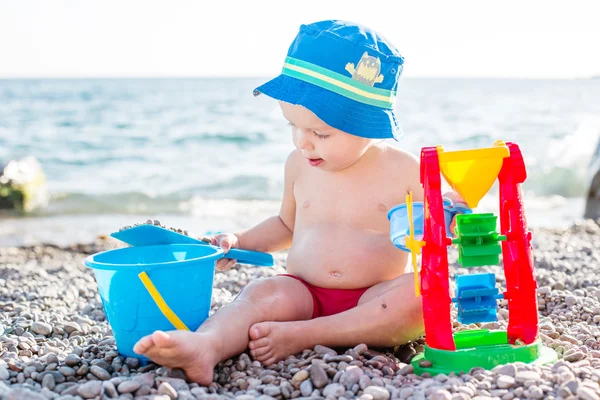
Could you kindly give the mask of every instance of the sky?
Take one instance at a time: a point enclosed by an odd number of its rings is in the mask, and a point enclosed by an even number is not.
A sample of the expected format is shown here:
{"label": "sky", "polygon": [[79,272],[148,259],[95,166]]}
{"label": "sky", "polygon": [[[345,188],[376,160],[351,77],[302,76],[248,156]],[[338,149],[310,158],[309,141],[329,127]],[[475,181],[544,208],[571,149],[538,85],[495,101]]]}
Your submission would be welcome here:
{"label": "sky", "polygon": [[393,1],[361,0],[276,0],[212,0],[0,0],[0,78],[175,77],[266,77],[279,73],[288,48],[301,24],[327,19],[339,19],[357,22],[374,28],[396,46],[406,59],[404,77],[509,77],[532,78],[586,78],[600,74],[600,0],[502,0],[397,0]]}

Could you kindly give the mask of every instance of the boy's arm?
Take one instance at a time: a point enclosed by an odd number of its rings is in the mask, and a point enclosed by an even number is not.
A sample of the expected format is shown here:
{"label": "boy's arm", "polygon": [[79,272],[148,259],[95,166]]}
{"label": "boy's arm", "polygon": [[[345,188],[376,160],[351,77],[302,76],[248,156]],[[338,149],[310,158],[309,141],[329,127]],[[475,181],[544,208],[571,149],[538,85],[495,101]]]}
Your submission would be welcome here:
{"label": "boy's arm", "polygon": [[[413,201],[417,201],[421,202],[424,201],[424,191],[420,181],[420,167],[419,160],[416,156],[412,154],[408,154],[406,161],[406,166],[407,186],[405,196],[412,190],[413,196]],[[404,197],[401,202],[404,203],[406,199]]]}
{"label": "boy's arm", "polygon": [[239,247],[245,249],[266,252],[274,252],[286,249],[291,246],[295,221],[296,205],[293,191],[294,183],[298,169],[298,155],[296,150],[289,155],[285,165],[283,198],[280,210],[279,215],[271,217],[261,223],[250,229],[236,234]]}

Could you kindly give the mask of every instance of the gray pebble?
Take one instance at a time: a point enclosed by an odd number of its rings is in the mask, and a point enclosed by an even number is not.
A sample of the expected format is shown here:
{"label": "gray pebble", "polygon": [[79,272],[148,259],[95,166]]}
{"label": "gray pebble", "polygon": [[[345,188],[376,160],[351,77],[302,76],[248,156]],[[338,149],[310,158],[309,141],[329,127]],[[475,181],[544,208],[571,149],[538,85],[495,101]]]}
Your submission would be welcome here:
{"label": "gray pebble", "polygon": [[64,361],[67,366],[72,367],[73,367],[79,364],[81,360],[80,357],[75,354],[69,354],[65,359]]}
{"label": "gray pebble", "polygon": [[332,383],[328,385],[322,390],[323,395],[326,397],[334,397],[336,398],[343,395],[346,391],[344,387],[340,384],[336,383]]}
{"label": "gray pebble", "polygon": [[362,355],[364,352],[368,350],[368,347],[365,343],[357,345],[353,350],[359,355]]}
{"label": "gray pebble", "polygon": [[56,384],[54,377],[52,374],[49,374],[45,375],[42,381],[42,386],[50,390],[52,390],[55,388]]}
{"label": "gray pebble", "polygon": [[49,354],[48,354],[46,358],[46,362],[48,366],[55,364],[57,365],[59,361],[57,354],[51,353]]}
{"label": "gray pebble", "polygon": [[281,388],[278,386],[269,385],[263,389],[263,393],[266,395],[274,397],[280,395],[281,393]]}
{"label": "gray pebble", "polygon": [[496,372],[501,375],[506,375],[510,377],[515,377],[517,370],[514,364],[506,364],[494,368],[493,371]]}
{"label": "gray pebble", "polygon": [[117,388],[118,392],[123,393],[130,393],[135,391],[139,389],[141,385],[139,382],[132,380],[128,380],[119,384]]}
{"label": "gray pebble", "polygon": [[372,396],[374,400],[387,400],[390,398],[390,394],[388,390],[384,388],[377,386],[370,386],[366,388],[365,388],[363,392],[364,394],[368,394]]}
{"label": "gray pebble", "polygon": [[163,377],[165,376],[158,378],[157,381],[163,382],[167,383],[177,391],[186,391],[190,389],[185,381],[185,380],[179,378]]}
{"label": "gray pebble", "polygon": [[169,396],[170,400],[175,400],[177,397],[177,393],[175,389],[167,382],[163,382],[159,385],[158,389],[158,393],[164,395]]}
{"label": "gray pebble", "polygon": [[66,377],[73,376],[77,375],[76,374],[76,371],[72,368],[67,366],[63,366],[58,369],[58,371],[59,373]]}
{"label": "gray pebble", "polygon": [[76,374],[79,376],[86,376],[89,371],[89,367],[87,364],[83,364],[77,369]]}
{"label": "gray pebble", "polygon": [[318,346],[315,346],[314,350],[317,354],[321,354],[323,355],[327,354],[335,356],[337,356],[337,352],[334,350],[325,346],[320,345],[316,345]]}
{"label": "gray pebble", "polygon": [[35,333],[39,335],[47,336],[51,334],[52,332],[52,326],[46,323],[37,321],[32,324],[30,329]]}
{"label": "gray pebble", "polygon": [[138,358],[128,357],[125,360],[125,364],[130,368],[137,368],[139,365],[139,360]]}
{"label": "gray pebble", "polygon": [[536,381],[540,380],[540,376],[537,372],[531,371],[519,371],[515,376],[516,381],[520,383],[524,383],[526,381],[531,380]]}
{"label": "gray pebble", "polygon": [[507,375],[501,375],[497,378],[496,385],[501,389],[507,389],[513,387],[515,384],[515,380],[516,379],[511,376]]}
{"label": "gray pebble", "polygon": [[301,370],[296,373],[293,376],[291,380],[292,385],[298,385],[302,382],[309,378],[310,374],[307,370]]}
{"label": "gray pebble", "polygon": [[308,379],[303,381],[300,385],[300,390],[303,397],[309,397],[313,391],[313,385],[310,379]]}
{"label": "gray pebble", "polygon": [[363,390],[367,387],[372,385],[372,382],[370,377],[366,374],[362,375],[361,375],[359,379],[359,388]]}
{"label": "gray pebble", "polygon": [[414,373],[414,368],[412,364],[408,364],[403,367],[399,370],[400,375],[406,375]]}
{"label": "gray pebble", "polygon": [[55,382],[55,383],[59,384],[65,382],[65,378],[60,372],[56,371],[47,371],[43,372],[38,375],[36,380],[39,382],[42,382],[46,375],[52,375]]}
{"label": "gray pebble", "polygon": [[110,375],[105,369],[100,367],[96,365],[95,365],[90,368],[90,372],[96,377],[101,380],[106,380],[110,379]]}
{"label": "gray pebble", "polygon": [[533,385],[528,388],[528,393],[527,398],[540,399],[544,398],[544,393],[540,387]]}
{"label": "gray pebble", "polygon": [[110,381],[104,381],[103,380],[102,385],[105,395],[109,397],[110,398],[114,398],[118,397],[118,393],[116,388],[114,384]]}
{"label": "gray pebble", "polygon": [[65,321],[63,324],[63,328],[66,333],[69,334],[73,333],[73,332],[77,331],[81,332],[82,330],[79,324],[75,322],[71,321]]}
{"label": "gray pebble", "polygon": [[575,296],[569,295],[565,297],[565,302],[567,306],[571,307],[577,304],[577,299]]}
{"label": "gray pebble", "polygon": [[584,357],[585,359],[585,355],[583,352],[579,351],[577,351],[565,356],[564,359],[565,361],[574,362],[582,360]]}
{"label": "gray pebble", "polygon": [[77,389],[77,393],[85,399],[90,399],[100,395],[102,390],[102,381],[91,381],[80,385]]}
{"label": "gray pebble", "polygon": [[326,386],[329,381],[329,379],[325,371],[319,362],[313,362],[310,368],[310,376],[312,383],[315,388],[322,388]]}

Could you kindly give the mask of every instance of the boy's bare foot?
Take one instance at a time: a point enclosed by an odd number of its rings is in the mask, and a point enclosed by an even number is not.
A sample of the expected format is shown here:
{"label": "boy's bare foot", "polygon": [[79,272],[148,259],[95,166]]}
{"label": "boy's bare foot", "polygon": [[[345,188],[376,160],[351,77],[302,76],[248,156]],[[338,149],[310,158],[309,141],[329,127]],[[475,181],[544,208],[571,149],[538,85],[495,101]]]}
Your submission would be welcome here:
{"label": "boy's bare foot", "polygon": [[298,353],[311,346],[303,339],[307,337],[305,332],[301,333],[303,321],[294,321],[292,322],[263,322],[252,325],[249,330],[249,335],[251,339],[249,343],[250,353],[255,359],[261,362],[265,365],[270,365],[284,359],[289,355]]}
{"label": "boy's bare foot", "polygon": [[209,385],[213,379],[213,370],[218,361],[215,346],[214,339],[205,334],[187,331],[178,330],[169,332],[157,331],[139,340],[134,347],[134,352],[149,358],[154,362],[169,368],[180,368],[184,370],[188,378],[193,381],[203,385]]}

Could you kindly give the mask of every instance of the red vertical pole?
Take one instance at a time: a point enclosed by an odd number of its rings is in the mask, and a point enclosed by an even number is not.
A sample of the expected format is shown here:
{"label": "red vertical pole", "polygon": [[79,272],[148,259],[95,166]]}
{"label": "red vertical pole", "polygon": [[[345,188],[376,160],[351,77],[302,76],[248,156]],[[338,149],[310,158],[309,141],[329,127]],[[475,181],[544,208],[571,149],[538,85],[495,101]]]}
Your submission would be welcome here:
{"label": "red vertical pole", "polygon": [[421,152],[421,183],[424,189],[425,199],[424,237],[425,245],[422,249],[422,264],[420,273],[423,310],[426,340],[427,345],[432,348],[446,350],[456,350],[452,334],[452,327],[450,310],[451,300],[449,293],[449,272],[447,252],[448,239],[446,235],[443,204],[441,192],[441,179],[438,154],[436,147],[424,147]]}
{"label": "red vertical pole", "polygon": [[530,344],[536,340],[538,333],[537,285],[534,274],[531,241],[531,233],[527,230],[527,226],[520,187],[526,178],[526,171],[524,162],[518,144],[507,142],[511,157],[504,159],[501,171],[498,176],[500,187],[500,222],[501,234],[506,235],[507,240],[502,242],[502,250],[507,289],[506,296],[508,301],[509,319],[507,334],[509,343],[513,344],[520,339],[526,344]]}

